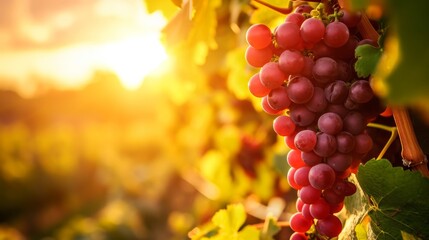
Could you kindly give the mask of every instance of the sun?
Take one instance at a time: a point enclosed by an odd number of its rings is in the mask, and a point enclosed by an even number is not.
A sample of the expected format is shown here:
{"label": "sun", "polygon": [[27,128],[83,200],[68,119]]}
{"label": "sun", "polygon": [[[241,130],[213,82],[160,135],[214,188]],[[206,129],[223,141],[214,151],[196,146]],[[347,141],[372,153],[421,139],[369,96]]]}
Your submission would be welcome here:
{"label": "sun", "polygon": [[117,41],[104,44],[99,49],[99,56],[101,57],[99,60],[101,67],[109,69],[116,73],[124,87],[131,90],[138,88],[146,76],[158,68],[162,68],[161,64],[165,64],[168,57],[164,47],[156,34],[142,34],[142,35],[127,37]]}

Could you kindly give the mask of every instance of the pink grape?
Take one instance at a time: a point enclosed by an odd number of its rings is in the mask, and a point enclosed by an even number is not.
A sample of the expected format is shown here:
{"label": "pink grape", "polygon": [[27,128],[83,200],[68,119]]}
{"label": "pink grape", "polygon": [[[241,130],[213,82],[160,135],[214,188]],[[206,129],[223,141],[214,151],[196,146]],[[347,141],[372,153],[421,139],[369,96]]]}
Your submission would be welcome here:
{"label": "pink grape", "polygon": [[273,128],[276,133],[281,136],[286,136],[290,135],[295,131],[295,127],[296,127],[294,123],[290,118],[290,117],[285,115],[281,115],[281,116],[276,117],[273,122]]}
{"label": "pink grape", "polygon": [[248,88],[250,92],[253,96],[261,98],[267,95],[270,91],[270,89],[264,86],[261,82],[259,77],[259,73],[255,73],[249,80],[248,83]]}
{"label": "pink grape", "polygon": [[259,68],[263,66],[270,61],[273,55],[273,51],[271,47],[270,46],[262,49],[257,49],[251,46],[248,46],[248,47],[245,54],[245,58],[248,64],[256,68]]}
{"label": "pink grape", "polygon": [[312,151],[316,144],[317,139],[316,134],[314,131],[310,130],[304,130],[299,132],[298,132],[296,136],[295,135],[294,143],[296,147],[300,150],[304,152],[308,152]]}
{"label": "pink grape", "polygon": [[249,45],[257,49],[262,49],[267,47],[271,44],[272,40],[272,36],[271,31],[269,27],[263,24],[254,24],[247,30],[246,35],[246,39]]}
{"label": "pink grape", "polygon": [[280,67],[281,70],[290,75],[293,74],[298,74],[304,69],[305,65],[304,57],[299,51],[293,50],[285,50],[279,57],[279,61],[278,63]]}
{"label": "pink grape", "polygon": [[337,237],[341,232],[342,230],[342,224],[340,220],[336,216],[332,215],[328,215],[326,218],[320,219],[317,221],[316,225],[316,229],[319,233],[328,237],[331,238]]}
{"label": "pink grape", "polygon": [[280,87],[285,81],[287,77],[280,68],[278,63],[274,62],[267,62],[260,70],[259,75],[261,83],[267,88],[272,89]]}
{"label": "pink grape", "polygon": [[301,36],[304,41],[310,43],[316,43],[320,41],[323,37],[325,32],[325,26],[321,19],[314,18],[310,18],[305,20],[302,24],[300,29],[301,31]]}
{"label": "pink grape", "polygon": [[285,49],[289,49],[293,48],[299,44],[302,40],[301,39],[299,26],[295,23],[291,22],[286,22],[278,26],[275,32],[275,36],[278,46]]}
{"label": "pink grape", "polygon": [[328,188],[332,187],[335,181],[335,174],[334,170],[327,164],[325,163],[321,163],[311,167],[308,178],[311,185],[313,187],[320,190],[328,189]]}
{"label": "pink grape", "polygon": [[349,32],[348,28],[344,23],[337,21],[336,21],[329,23],[326,27],[325,31],[324,40],[325,44],[331,47],[336,48],[340,47],[346,44],[349,38],[350,33]]}

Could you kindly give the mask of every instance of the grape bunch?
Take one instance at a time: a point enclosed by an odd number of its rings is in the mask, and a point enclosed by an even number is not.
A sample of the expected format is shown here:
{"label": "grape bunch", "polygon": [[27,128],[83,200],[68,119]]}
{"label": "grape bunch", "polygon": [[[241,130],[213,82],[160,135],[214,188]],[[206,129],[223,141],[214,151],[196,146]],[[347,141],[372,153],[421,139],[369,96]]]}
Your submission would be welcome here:
{"label": "grape bunch", "polygon": [[260,98],[263,110],[268,114],[277,115],[273,122],[273,130],[285,139],[285,143],[290,149],[287,155],[287,161],[290,166],[287,177],[290,186],[297,190],[296,213],[290,217],[290,227],[295,232],[290,239],[308,239],[309,231],[314,224],[315,231],[310,235],[326,238],[338,237],[342,229],[342,223],[336,215],[343,207],[345,197],[356,193],[356,186],[347,180],[351,173],[355,173],[362,159],[373,148],[373,141],[366,131],[367,124],[375,119],[385,108],[372,91],[368,78],[358,78],[353,66],[355,61],[355,49],[359,44],[371,42],[366,39],[361,39],[356,27],[360,20],[360,15],[343,9],[336,11],[333,17],[321,11],[313,14],[316,9],[307,8],[288,14],[284,21],[272,31],[269,27],[263,24],[254,24],[247,30],[246,37],[248,45],[245,57],[249,65],[261,69],[249,79],[248,87],[251,94]]}

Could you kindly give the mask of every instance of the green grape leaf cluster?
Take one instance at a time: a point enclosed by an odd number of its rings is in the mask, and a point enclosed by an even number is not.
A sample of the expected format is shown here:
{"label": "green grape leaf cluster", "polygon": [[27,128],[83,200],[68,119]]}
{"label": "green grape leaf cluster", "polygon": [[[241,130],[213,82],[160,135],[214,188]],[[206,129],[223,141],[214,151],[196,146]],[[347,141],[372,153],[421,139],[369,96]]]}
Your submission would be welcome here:
{"label": "green grape leaf cluster", "polygon": [[377,237],[377,239],[403,239],[403,236],[408,236],[408,239],[429,239],[429,206],[428,202],[429,196],[429,179],[425,178],[418,172],[413,172],[404,170],[400,167],[392,167],[391,163],[387,160],[371,160],[359,168],[357,178],[363,191],[368,195],[368,199],[369,209],[368,214],[371,219],[370,221],[371,229]]}
{"label": "green grape leaf cluster", "polygon": [[357,59],[356,63],[355,64],[355,68],[356,72],[359,77],[368,77],[368,76],[373,74],[375,70],[382,53],[382,49],[373,46],[368,44],[363,44],[365,45],[358,46],[355,51],[355,55]]}

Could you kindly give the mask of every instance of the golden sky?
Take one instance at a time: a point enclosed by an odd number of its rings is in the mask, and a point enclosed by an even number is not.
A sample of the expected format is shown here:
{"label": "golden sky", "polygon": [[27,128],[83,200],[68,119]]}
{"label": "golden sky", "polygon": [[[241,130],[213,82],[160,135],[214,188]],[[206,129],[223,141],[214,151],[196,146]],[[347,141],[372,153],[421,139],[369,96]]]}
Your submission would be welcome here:
{"label": "golden sky", "polygon": [[50,79],[50,84],[61,87],[75,87],[80,85],[89,78],[94,69],[108,69],[114,71],[119,76],[126,87],[132,88],[138,86],[145,75],[167,58],[165,52],[159,41],[159,32],[165,23],[165,19],[159,14],[147,15],[142,0],[8,0],[0,2],[0,88],[11,88],[19,90],[23,95],[31,95],[39,83],[35,83],[34,79]]}

